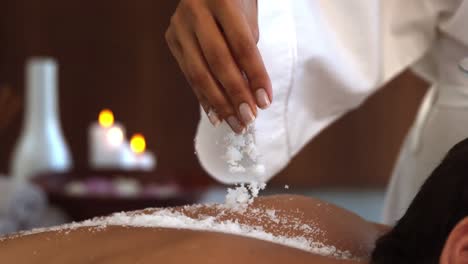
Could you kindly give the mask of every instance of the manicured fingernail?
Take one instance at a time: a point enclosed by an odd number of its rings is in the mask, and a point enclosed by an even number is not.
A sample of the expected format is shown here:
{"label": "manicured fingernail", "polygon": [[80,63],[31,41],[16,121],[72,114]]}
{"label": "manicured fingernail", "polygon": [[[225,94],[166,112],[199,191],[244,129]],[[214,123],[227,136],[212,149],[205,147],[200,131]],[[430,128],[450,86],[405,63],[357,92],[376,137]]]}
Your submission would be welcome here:
{"label": "manicured fingernail", "polygon": [[242,103],[239,107],[239,112],[243,122],[245,125],[249,125],[250,124],[255,120],[255,116],[252,111],[250,107],[247,103]]}
{"label": "manicured fingernail", "polygon": [[227,121],[230,126],[234,132],[239,133],[243,133],[244,129],[244,128],[239,121],[235,116],[231,116],[227,118]]}
{"label": "manicured fingernail", "polygon": [[213,126],[216,127],[220,124],[220,120],[217,114],[214,110],[210,109],[207,114],[208,118]]}
{"label": "manicured fingernail", "polygon": [[265,89],[259,89],[256,91],[256,95],[257,103],[260,108],[265,109],[269,107],[271,103],[267,93],[266,93]]}

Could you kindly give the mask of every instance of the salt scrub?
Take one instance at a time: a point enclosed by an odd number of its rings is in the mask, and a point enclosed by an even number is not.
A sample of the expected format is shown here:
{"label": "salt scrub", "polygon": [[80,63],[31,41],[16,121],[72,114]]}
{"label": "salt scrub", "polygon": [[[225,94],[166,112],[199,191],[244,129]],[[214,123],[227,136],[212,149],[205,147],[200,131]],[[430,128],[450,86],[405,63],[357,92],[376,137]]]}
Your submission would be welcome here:
{"label": "salt scrub", "polygon": [[255,129],[253,125],[247,126],[247,128],[245,133],[238,135],[231,131],[227,132],[224,138],[224,143],[226,148],[225,153],[223,157],[226,162],[231,173],[250,173],[257,177],[264,175],[266,170],[264,165],[259,162],[260,155],[257,150],[254,137]]}
{"label": "salt scrub", "polygon": [[229,208],[239,210],[245,210],[247,206],[253,202],[256,197],[258,197],[260,190],[264,190],[267,184],[264,183],[253,182],[248,184],[241,184],[235,188],[228,188],[228,192],[225,199],[225,205]]}
{"label": "salt scrub", "polygon": [[[232,212],[224,205],[211,205],[219,211],[216,215],[206,215],[190,216],[186,213],[196,213],[205,205],[192,205],[183,207],[184,213],[177,209],[158,209],[151,213],[136,212],[132,213],[116,213],[110,216],[106,217],[97,218],[79,223],[73,223],[51,228],[36,229],[31,231],[24,232],[15,236],[22,236],[40,233],[50,231],[60,231],[66,234],[75,229],[87,227],[91,228],[90,232],[102,230],[108,226],[115,226],[161,228],[185,229],[202,231],[217,232],[253,238],[307,251],[315,254],[343,259],[348,259],[352,258],[350,252],[337,249],[336,247],[319,242],[311,238],[323,235],[324,232],[311,223],[305,223],[300,219],[279,210],[256,208],[247,209],[242,215],[250,219],[257,220],[256,224],[246,224],[242,223],[236,218],[226,219],[226,216]],[[268,231],[268,227],[272,226],[274,222],[279,229],[292,230],[301,235],[292,236],[286,235],[275,235],[276,232]],[[280,232],[284,234],[289,234],[289,232]],[[0,238],[1,241],[9,238]]]}

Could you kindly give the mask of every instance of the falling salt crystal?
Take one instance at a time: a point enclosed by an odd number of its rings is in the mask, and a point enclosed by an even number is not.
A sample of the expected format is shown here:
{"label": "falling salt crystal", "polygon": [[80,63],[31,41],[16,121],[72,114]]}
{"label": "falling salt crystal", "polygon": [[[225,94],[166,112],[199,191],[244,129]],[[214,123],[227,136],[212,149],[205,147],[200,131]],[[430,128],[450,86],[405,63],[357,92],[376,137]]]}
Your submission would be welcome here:
{"label": "falling salt crystal", "polygon": [[235,147],[233,146],[229,146],[228,148],[227,146],[225,157],[229,165],[235,166],[238,162],[242,160],[243,156],[241,152]]}
{"label": "falling salt crystal", "polygon": [[231,133],[230,140],[233,146],[235,146],[239,148],[241,148],[245,147],[247,143],[245,139],[246,139],[246,134],[242,135],[236,135],[233,133]]}
{"label": "falling salt crystal", "polygon": [[228,192],[226,196],[226,200],[225,203],[230,206],[234,207],[239,204],[245,204],[249,203],[250,197],[251,199],[248,189],[243,185],[241,185],[234,189],[228,188]]}
{"label": "falling salt crystal", "polygon": [[254,144],[255,143],[252,143],[247,145],[243,148],[242,152],[247,155],[250,159],[255,160],[258,158],[258,155],[256,147]]}
{"label": "falling salt crystal", "polygon": [[255,175],[260,176],[265,173],[265,168],[263,164],[259,163],[259,158],[260,156],[257,149],[254,136],[255,131],[253,126],[248,126],[246,133],[239,135],[236,134],[231,131],[227,132],[224,138],[224,142],[226,147],[223,157],[227,164],[228,168],[231,173],[242,173],[249,172]]}
{"label": "falling salt crystal", "polygon": [[230,172],[233,173],[242,173],[246,172],[246,169],[244,167],[236,165],[232,166],[230,166],[229,169]]}
{"label": "falling salt crystal", "polygon": [[260,190],[265,189],[266,185],[265,183],[252,182],[248,184],[242,184],[234,188],[228,188],[228,192],[225,199],[225,205],[234,210],[245,210],[247,206],[253,202],[256,197],[258,197]]}
{"label": "falling salt crystal", "polygon": [[289,185],[285,185],[284,187],[285,189],[289,189]]}
{"label": "falling salt crystal", "polygon": [[266,186],[266,184],[262,182],[263,183],[256,182],[252,182],[247,185],[251,193],[253,198],[254,198],[258,197],[260,190],[264,190]]}
{"label": "falling salt crystal", "polygon": [[257,176],[261,176],[265,174],[266,170],[265,166],[262,164],[257,164],[251,168],[251,172],[255,175]]}

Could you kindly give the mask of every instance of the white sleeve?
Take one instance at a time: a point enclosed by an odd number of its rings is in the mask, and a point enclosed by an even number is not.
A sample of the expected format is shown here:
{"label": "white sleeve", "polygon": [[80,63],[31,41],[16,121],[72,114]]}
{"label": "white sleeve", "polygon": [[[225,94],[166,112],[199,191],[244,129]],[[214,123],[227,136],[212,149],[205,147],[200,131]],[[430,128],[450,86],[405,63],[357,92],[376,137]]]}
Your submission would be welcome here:
{"label": "white sleeve", "polygon": [[[266,170],[266,179],[270,178],[286,166],[290,160],[305,145],[324,128],[348,111],[358,106],[376,89],[423,56],[429,49],[435,36],[437,19],[437,11],[425,0],[408,1],[404,0],[381,1],[359,0],[348,1],[336,0],[258,0],[259,12],[260,41],[258,45],[273,84],[273,103],[270,108],[260,113],[255,123],[255,136],[257,147]],[[202,166],[215,178],[226,183],[245,181],[251,176],[247,174],[231,173],[222,157],[225,152],[225,146],[220,143],[228,130],[227,126],[213,128],[203,113],[196,136],[196,150]]]}

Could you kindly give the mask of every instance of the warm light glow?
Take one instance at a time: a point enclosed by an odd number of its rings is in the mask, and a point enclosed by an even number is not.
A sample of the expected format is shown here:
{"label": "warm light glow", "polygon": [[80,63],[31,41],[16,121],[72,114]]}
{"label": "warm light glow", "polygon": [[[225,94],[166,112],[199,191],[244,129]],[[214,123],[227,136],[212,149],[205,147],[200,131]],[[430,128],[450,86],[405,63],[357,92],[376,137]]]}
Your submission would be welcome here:
{"label": "warm light glow", "polygon": [[121,129],[118,127],[113,127],[109,129],[106,134],[106,137],[109,143],[114,146],[118,146],[121,144],[122,144],[124,136],[123,133],[122,129]]}
{"label": "warm light glow", "polygon": [[98,118],[100,126],[107,128],[113,125],[114,121],[114,116],[111,110],[107,109],[103,109],[99,114],[99,118]]}
{"label": "warm light glow", "polygon": [[146,142],[144,137],[140,134],[137,134],[133,135],[130,141],[130,146],[133,152],[136,153],[142,153],[145,151],[146,147]]}

